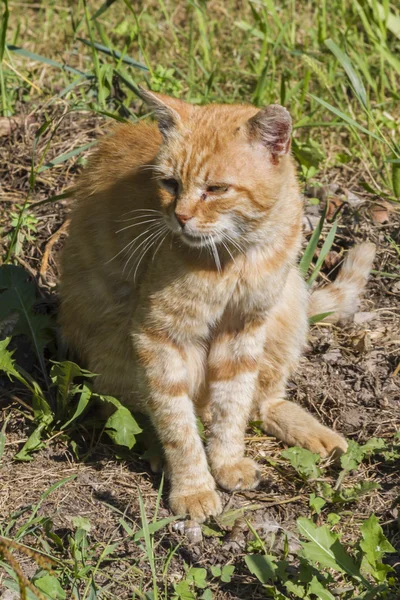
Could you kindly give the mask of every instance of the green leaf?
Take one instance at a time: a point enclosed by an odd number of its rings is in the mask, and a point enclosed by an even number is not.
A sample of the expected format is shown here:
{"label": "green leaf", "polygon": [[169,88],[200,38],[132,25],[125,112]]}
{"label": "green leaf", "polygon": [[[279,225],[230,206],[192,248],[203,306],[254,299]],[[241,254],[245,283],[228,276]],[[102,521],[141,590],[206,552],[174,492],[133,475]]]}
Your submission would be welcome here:
{"label": "green leaf", "polygon": [[316,595],[319,600],[335,600],[335,598],[322,584],[318,579],[314,576],[310,583],[308,589],[308,593]]}
{"label": "green leaf", "polygon": [[275,575],[278,568],[275,557],[268,555],[250,554],[245,557],[245,561],[248,568],[251,573],[256,576],[259,581],[264,584],[275,580]]}
{"label": "green leaf", "polygon": [[83,413],[87,406],[92,396],[92,390],[87,384],[83,384],[78,404],[72,416],[60,429],[61,430],[65,429]]}
{"label": "green leaf", "polygon": [[320,460],[320,455],[313,453],[307,449],[295,446],[286,450],[282,451],[281,455],[289,460],[291,464],[303,478],[318,478],[321,474],[321,469],[317,466]]}
{"label": "green leaf", "polygon": [[77,390],[72,385],[76,377],[94,377],[94,374],[82,368],[72,361],[55,362],[50,371],[50,377],[52,382],[57,388],[57,400],[60,406],[64,409],[68,403],[69,397],[71,393],[74,394]]}
{"label": "green leaf", "polygon": [[174,583],[174,589],[175,593],[174,598],[177,598],[181,600],[196,600],[196,596],[195,595],[191,590],[188,581],[184,580],[175,585]]}
{"label": "green leaf", "polygon": [[297,520],[297,525],[300,532],[309,542],[302,542],[302,555],[313,562],[317,562],[322,566],[335,569],[337,571],[344,572],[353,577],[360,580],[360,573],[358,568],[351,557],[341,544],[337,535],[332,533],[326,526],[316,527],[312,521],[302,517]]}
{"label": "green leaf", "polygon": [[345,454],[340,457],[340,462],[343,470],[347,472],[356,469],[363,459],[364,455],[363,448],[353,440],[349,440],[348,444],[348,448]]}
{"label": "green leaf", "polygon": [[19,316],[13,330],[13,335],[22,334],[28,336],[40,361],[42,361],[43,349],[52,337],[52,331],[54,327],[52,319],[46,315],[40,314],[36,314],[35,309],[36,305],[41,301],[37,294],[36,285],[32,282],[28,273],[21,267],[6,264],[0,267],[0,296],[1,300],[0,309],[0,322],[14,312]]}
{"label": "green leaf", "polygon": [[344,69],[351,83],[357,97],[363,106],[367,109],[367,96],[365,88],[363,83],[359,76],[356,72],[347,54],[342,51],[336,44],[333,40],[328,39],[324,42],[327,47],[334,55],[340,63]]}
{"label": "green leaf", "polygon": [[31,453],[37,451],[43,447],[42,436],[46,427],[52,422],[52,417],[47,417],[49,418],[43,420],[33,432],[30,436],[20,451],[14,456],[15,460],[22,461],[31,461],[32,459]]}
{"label": "green leaf", "polygon": [[314,509],[314,511],[318,514],[320,514],[321,510],[326,503],[326,502],[323,498],[319,497],[318,497],[313,493],[312,493],[309,498],[309,503],[310,507]]}
{"label": "green leaf", "polygon": [[233,526],[236,520],[236,519],[244,517],[247,512],[253,511],[264,507],[262,504],[253,504],[237,509],[232,509],[224,512],[216,517],[215,520],[219,526],[224,528]]}
{"label": "green leaf", "polygon": [[34,579],[34,584],[38,589],[46,594],[53,600],[65,600],[67,596],[65,591],[62,588],[57,578],[52,575],[47,574],[35,580]]}
{"label": "green leaf", "polygon": [[11,351],[7,350],[9,344],[12,338],[8,337],[3,340],[0,340],[0,371],[3,371],[10,378],[14,377],[20,381],[20,375],[14,366],[14,361],[12,357],[15,350]]}
{"label": "green leaf", "polygon": [[[147,529],[149,534],[153,534],[160,530],[172,522],[176,521],[181,517],[177,516],[173,516],[171,517],[167,517],[155,522],[148,524]],[[133,538],[133,541],[137,542],[145,537],[145,532],[143,527],[134,533],[131,530],[131,534]]]}
{"label": "green leaf", "polygon": [[392,546],[385,536],[376,516],[373,513],[363,524],[360,529],[362,535],[362,539],[359,544],[365,555],[367,562],[363,559],[362,568],[373,576],[377,581],[384,581],[389,570],[382,563],[382,558],[385,553],[391,553],[396,552],[395,548]]}
{"label": "green leaf", "polygon": [[92,527],[88,518],[84,517],[74,516],[76,517],[72,517],[72,523],[75,528],[79,529],[83,529],[87,533],[91,531]]}
{"label": "green leaf", "polygon": [[233,565],[224,565],[222,569],[221,580],[222,582],[229,583],[235,570],[235,566]]}
{"label": "green leaf", "polygon": [[207,578],[207,572],[205,568],[201,568],[191,567],[187,573],[186,578],[189,583],[193,583],[198,588],[203,589],[207,587],[206,576]]}
{"label": "green leaf", "polygon": [[335,107],[323,100],[312,94],[310,94],[313,99],[326,108],[331,112],[340,118],[349,125],[361,131],[371,137],[381,142],[385,141],[379,136],[370,131],[364,127],[360,125],[350,117]]}
{"label": "green leaf", "polygon": [[128,449],[132,449],[136,442],[136,435],[142,432],[142,430],[133,416],[129,409],[121,405],[108,419],[105,425],[105,431],[113,441],[116,444],[128,447]]}

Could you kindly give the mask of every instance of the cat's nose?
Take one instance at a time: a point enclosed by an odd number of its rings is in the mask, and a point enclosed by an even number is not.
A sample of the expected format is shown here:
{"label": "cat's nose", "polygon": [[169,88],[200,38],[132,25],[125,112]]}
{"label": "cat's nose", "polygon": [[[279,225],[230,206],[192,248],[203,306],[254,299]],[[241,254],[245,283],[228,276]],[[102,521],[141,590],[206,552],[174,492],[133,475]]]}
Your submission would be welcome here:
{"label": "cat's nose", "polygon": [[184,226],[186,222],[190,220],[192,217],[192,215],[190,215],[182,213],[176,213],[175,211],[175,215],[178,221],[181,226]]}

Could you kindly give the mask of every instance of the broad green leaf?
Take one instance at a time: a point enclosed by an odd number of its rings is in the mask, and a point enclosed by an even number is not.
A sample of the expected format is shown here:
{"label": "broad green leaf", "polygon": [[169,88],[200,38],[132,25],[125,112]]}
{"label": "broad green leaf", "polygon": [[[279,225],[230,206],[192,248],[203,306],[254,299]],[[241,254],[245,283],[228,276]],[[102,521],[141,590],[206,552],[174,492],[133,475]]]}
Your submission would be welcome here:
{"label": "broad green leaf", "polygon": [[312,493],[309,498],[309,503],[310,507],[314,509],[317,514],[321,514],[320,513],[322,509],[324,505],[325,507],[326,502],[323,498],[319,497],[318,497],[313,493]]}
{"label": "broad green leaf", "polygon": [[364,453],[362,447],[353,440],[349,440],[348,444],[348,448],[345,454],[340,457],[340,462],[343,470],[347,472],[356,469],[363,459]]}
{"label": "broad green leaf", "polygon": [[371,137],[381,142],[385,141],[379,136],[375,134],[356,122],[356,121],[338,109],[327,102],[316,96],[312,94],[309,94],[312,98],[331,112],[340,118],[349,125],[361,131]]}
{"label": "broad green leaf", "polygon": [[11,339],[10,337],[0,340],[0,371],[4,372],[9,378],[13,377],[20,380],[20,375],[14,366],[14,361],[12,357],[14,352],[7,349]]}
{"label": "broad green leaf", "polygon": [[360,548],[362,549],[369,564],[370,568],[366,567],[365,562],[363,562],[362,567],[369,572],[379,581],[385,580],[387,569],[382,569],[382,558],[385,553],[392,553],[397,551],[395,549],[390,543],[385,536],[377,518],[373,513],[363,524],[360,529],[362,535],[362,539],[360,542]]}
{"label": "broad green leaf", "polygon": [[46,428],[51,422],[52,418],[51,417],[47,419],[47,423],[44,419],[33,432],[29,437],[20,451],[14,456],[15,460],[24,461],[31,461],[32,459],[31,453],[38,450],[43,447],[42,436]]}
{"label": "broad green leaf", "polygon": [[48,574],[35,580],[34,579],[34,584],[38,589],[46,594],[53,600],[65,600],[67,596],[65,591],[62,588],[57,578],[52,575]]}
{"label": "broad green leaf", "polygon": [[76,516],[72,518],[72,523],[75,528],[79,529],[83,529],[87,533],[91,531],[92,527],[90,522],[88,518],[84,517]]}
{"label": "broad green leaf", "polygon": [[187,571],[186,578],[189,583],[193,583],[198,588],[203,589],[207,587],[207,580],[206,582],[207,572],[205,568],[192,567]]}
{"label": "broad green leaf", "polygon": [[0,322],[14,312],[19,316],[13,330],[13,335],[22,334],[28,336],[40,361],[42,361],[43,349],[52,337],[52,331],[54,327],[52,319],[46,315],[36,313],[35,308],[41,301],[37,294],[36,285],[32,282],[28,273],[21,267],[6,264],[0,267]]}
{"label": "broad green leaf", "polygon": [[278,568],[275,557],[268,555],[250,554],[245,557],[245,561],[248,568],[251,573],[256,576],[259,581],[264,584],[275,580],[276,576],[276,572]]}
{"label": "broad green leaf", "polygon": [[235,566],[233,565],[224,565],[222,569],[221,580],[222,582],[229,583],[235,570]]}
{"label": "broad green leaf", "polygon": [[50,379],[57,388],[57,395],[58,401],[64,408],[67,404],[71,391],[75,392],[77,390],[71,390],[75,377],[94,377],[94,374],[82,368],[74,362],[66,360],[66,361],[54,363],[50,371]]}
{"label": "broad green leaf", "polygon": [[129,409],[121,405],[108,419],[105,425],[105,431],[114,442],[119,445],[125,446],[132,449],[136,442],[136,435],[142,432],[142,431]]}
{"label": "broad green leaf", "polygon": [[333,40],[327,39],[324,43],[328,48],[334,55],[340,63],[344,69],[348,77],[359,100],[366,109],[367,107],[367,96],[365,88],[363,83],[359,76],[356,72],[347,54],[340,49]]}
{"label": "broad green leaf", "polygon": [[335,600],[335,598],[322,584],[318,579],[314,576],[310,583],[308,589],[308,593],[316,595],[319,600]]}
{"label": "broad green leaf", "polygon": [[321,474],[321,469],[317,466],[320,460],[320,455],[313,453],[307,449],[295,446],[286,450],[282,451],[281,455],[285,458],[289,460],[291,464],[302,477],[309,478],[318,478]]}
{"label": "broad green leaf", "polygon": [[66,428],[81,415],[86,408],[91,398],[92,394],[92,390],[87,384],[83,384],[82,387],[78,404],[72,416],[60,429],[62,430]]}
{"label": "broad green leaf", "polygon": [[344,572],[353,577],[359,580],[360,576],[359,570],[351,557],[346,551],[340,542],[338,536],[330,531],[326,526],[316,527],[312,521],[302,517],[297,520],[297,525],[300,532],[309,542],[302,542],[302,555],[313,562],[317,562],[322,566],[335,569],[337,571]]}
{"label": "broad green leaf", "polygon": [[174,583],[174,590],[175,594],[174,594],[173,598],[177,598],[180,600],[196,600],[196,596],[195,595],[191,590],[188,581],[184,580],[175,585]]}

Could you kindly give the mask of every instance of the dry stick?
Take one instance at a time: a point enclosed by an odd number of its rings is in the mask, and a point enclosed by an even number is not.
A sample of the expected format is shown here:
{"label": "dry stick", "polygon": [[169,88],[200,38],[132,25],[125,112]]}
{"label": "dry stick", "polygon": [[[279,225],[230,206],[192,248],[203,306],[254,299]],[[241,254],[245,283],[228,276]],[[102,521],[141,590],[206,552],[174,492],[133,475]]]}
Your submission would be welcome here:
{"label": "dry stick", "polygon": [[67,233],[67,230],[70,223],[70,219],[67,219],[62,225],[50,238],[45,247],[42,259],[40,270],[40,275],[44,280],[45,278],[48,267],[49,259],[52,248],[62,235]]}

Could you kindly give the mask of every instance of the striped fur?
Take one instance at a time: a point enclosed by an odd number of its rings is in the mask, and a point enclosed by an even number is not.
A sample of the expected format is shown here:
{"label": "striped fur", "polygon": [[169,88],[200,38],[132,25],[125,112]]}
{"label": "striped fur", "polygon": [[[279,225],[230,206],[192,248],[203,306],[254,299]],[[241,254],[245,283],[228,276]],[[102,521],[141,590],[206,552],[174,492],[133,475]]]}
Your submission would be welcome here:
{"label": "striped fur", "polygon": [[[337,310],[341,317],[350,313],[371,267],[372,251],[353,250],[335,284],[312,295],[310,307],[307,290],[296,266],[301,244],[302,207],[293,161],[289,154],[291,123],[287,110],[275,105],[260,112],[252,106],[192,106],[177,100],[141,91],[160,121],[160,131],[154,124],[142,123],[118,126],[112,135],[103,139],[76,186],[70,233],[62,258],[60,321],[65,337],[98,376],[96,382],[98,391],[119,396],[127,406],[150,415],[163,445],[171,485],[170,500],[173,511],[201,521],[222,511],[216,483],[228,490],[256,487],[260,477],[258,466],[244,455],[244,435],[247,421],[258,414],[266,429],[288,443],[299,444],[325,455],[346,449],[346,441],[284,398],[287,379],[297,364],[307,336],[307,312]],[[197,432],[196,413],[211,419],[206,450]]]}

